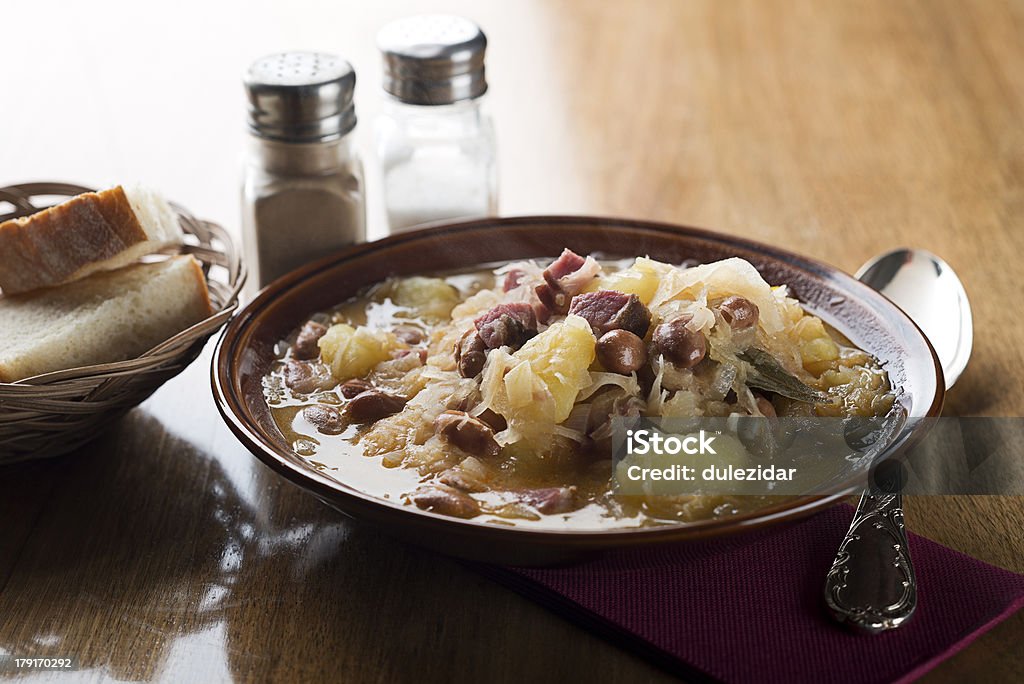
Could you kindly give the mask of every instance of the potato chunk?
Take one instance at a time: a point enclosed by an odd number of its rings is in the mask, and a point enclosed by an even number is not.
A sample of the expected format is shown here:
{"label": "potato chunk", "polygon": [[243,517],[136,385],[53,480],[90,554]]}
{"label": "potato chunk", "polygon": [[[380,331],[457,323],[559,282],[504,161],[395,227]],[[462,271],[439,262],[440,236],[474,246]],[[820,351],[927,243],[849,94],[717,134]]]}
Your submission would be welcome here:
{"label": "potato chunk", "polygon": [[803,368],[817,377],[824,372],[832,368],[840,356],[840,351],[838,346],[828,333],[821,320],[816,317],[808,315],[801,319],[794,328],[794,332],[797,337]]}
{"label": "potato chunk", "polygon": [[534,401],[538,382],[554,402],[552,417],[555,423],[560,423],[568,417],[577,396],[591,382],[588,370],[596,355],[594,348],[596,341],[587,320],[577,315],[570,315],[528,342],[512,355],[518,364],[505,376],[505,389],[513,414],[532,414],[543,405]]}
{"label": "potato chunk", "polygon": [[391,293],[394,304],[412,309],[416,316],[433,321],[440,321],[449,317],[453,309],[459,302],[458,291],[444,280],[439,278],[417,277],[403,278],[396,282]]}
{"label": "potato chunk", "polygon": [[659,281],[662,274],[671,266],[645,257],[638,257],[631,267],[602,276],[589,284],[585,291],[589,292],[601,289],[612,290],[627,294],[635,294],[645,305],[649,304],[658,288]]}
{"label": "potato chunk", "polygon": [[364,377],[379,363],[392,357],[390,352],[402,346],[392,333],[360,326],[356,328],[345,324],[338,324],[330,327],[326,333],[318,342],[324,362],[330,366],[334,377],[340,381]]}

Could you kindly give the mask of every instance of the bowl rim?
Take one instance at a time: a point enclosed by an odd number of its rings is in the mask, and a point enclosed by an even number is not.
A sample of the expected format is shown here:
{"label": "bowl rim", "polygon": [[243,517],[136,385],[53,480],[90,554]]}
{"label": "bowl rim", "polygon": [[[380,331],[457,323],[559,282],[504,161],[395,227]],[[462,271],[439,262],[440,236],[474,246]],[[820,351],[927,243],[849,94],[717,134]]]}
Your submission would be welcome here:
{"label": "bowl rim", "polygon": [[[371,495],[302,463],[295,453],[283,454],[243,419],[242,403],[232,383],[232,359],[243,346],[250,323],[282,293],[317,273],[355,259],[367,253],[418,240],[436,239],[442,235],[480,229],[557,223],[634,229],[688,236],[728,246],[744,247],[826,280],[841,280],[846,288],[861,299],[895,311],[918,335],[930,353],[935,376],[935,393],[923,416],[934,417],[941,412],[944,396],[944,384],[941,366],[933,347],[918,326],[893,301],[839,269],[824,262],[749,239],[685,225],[657,221],[581,215],[522,215],[437,223],[370,242],[349,246],[291,271],[260,290],[244,307],[240,308],[219,335],[211,362],[211,383],[216,406],[226,424],[239,441],[265,465],[333,507],[329,500],[341,494],[353,503],[379,514],[404,514],[406,527],[441,528],[463,535],[502,536],[511,541],[568,546],[628,546],[665,541],[694,540],[742,532],[801,517],[841,501],[861,488],[856,484],[835,493],[799,497],[733,517],[649,527],[599,528],[525,528],[450,517]],[[905,450],[913,440],[906,441],[893,452]]]}

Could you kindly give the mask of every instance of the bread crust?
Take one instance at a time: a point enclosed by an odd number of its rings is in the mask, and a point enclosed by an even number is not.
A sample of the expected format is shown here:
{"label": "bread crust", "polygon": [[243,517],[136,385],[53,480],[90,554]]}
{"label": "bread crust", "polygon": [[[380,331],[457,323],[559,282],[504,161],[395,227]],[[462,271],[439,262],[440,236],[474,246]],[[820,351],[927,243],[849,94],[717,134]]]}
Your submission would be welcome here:
{"label": "bread crust", "polygon": [[190,256],[191,262],[191,271],[197,281],[197,286],[201,294],[199,303],[198,304],[201,308],[202,320],[214,314],[214,308],[210,296],[207,279],[202,269],[202,264],[194,257]]}
{"label": "bread crust", "polygon": [[149,238],[131,206],[122,185],[97,193],[85,193],[63,203],[29,216],[10,220],[0,224],[0,291],[11,294],[70,282],[102,268],[100,263],[113,258]]}

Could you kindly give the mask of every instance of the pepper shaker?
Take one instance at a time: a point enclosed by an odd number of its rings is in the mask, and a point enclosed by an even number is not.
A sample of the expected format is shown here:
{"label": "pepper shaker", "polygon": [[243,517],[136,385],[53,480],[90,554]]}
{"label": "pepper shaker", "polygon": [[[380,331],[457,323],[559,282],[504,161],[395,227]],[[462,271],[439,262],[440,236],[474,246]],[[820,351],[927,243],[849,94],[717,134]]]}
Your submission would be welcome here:
{"label": "pepper shaker", "polygon": [[244,78],[249,103],[248,120],[250,139],[243,184],[243,239],[252,284],[261,287],[299,266],[342,247],[365,240],[365,189],[362,163],[352,145],[352,135],[356,122],[353,98],[356,74],[348,62],[334,55],[306,52],[290,52],[266,56],[253,63]]}
{"label": "pepper shaker", "polygon": [[483,68],[487,39],[479,27],[469,19],[447,15],[422,15],[400,19],[384,27],[378,35],[378,46],[383,56],[383,88],[386,94],[382,113],[376,121],[377,149],[383,176],[383,191],[390,233],[400,232],[413,226],[437,220],[492,215],[497,212],[497,166],[493,125],[483,106],[487,85]]}

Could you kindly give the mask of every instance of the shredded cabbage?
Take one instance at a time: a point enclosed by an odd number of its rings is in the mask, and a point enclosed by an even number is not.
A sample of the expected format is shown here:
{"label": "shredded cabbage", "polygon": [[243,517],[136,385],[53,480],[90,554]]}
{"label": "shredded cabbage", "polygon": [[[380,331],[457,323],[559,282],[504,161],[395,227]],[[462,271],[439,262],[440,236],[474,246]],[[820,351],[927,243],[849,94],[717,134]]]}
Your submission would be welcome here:
{"label": "shredded cabbage", "polygon": [[764,280],[752,264],[740,258],[735,257],[681,270],[675,268],[665,274],[651,302],[651,308],[656,309],[668,302],[679,299],[695,301],[703,297],[705,301],[735,295],[743,296],[759,307],[759,324],[769,333],[775,333],[783,329],[784,323],[781,305],[786,293],[779,294]]}
{"label": "shredded cabbage", "polygon": [[610,385],[614,385],[623,389],[627,394],[637,396],[642,392],[635,372],[627,376],[619,374],[607,372],[590,372],[591,381],[590,385],[581,391],[577,398],[578,401],[583,401],[591,397],[601,388]]}

